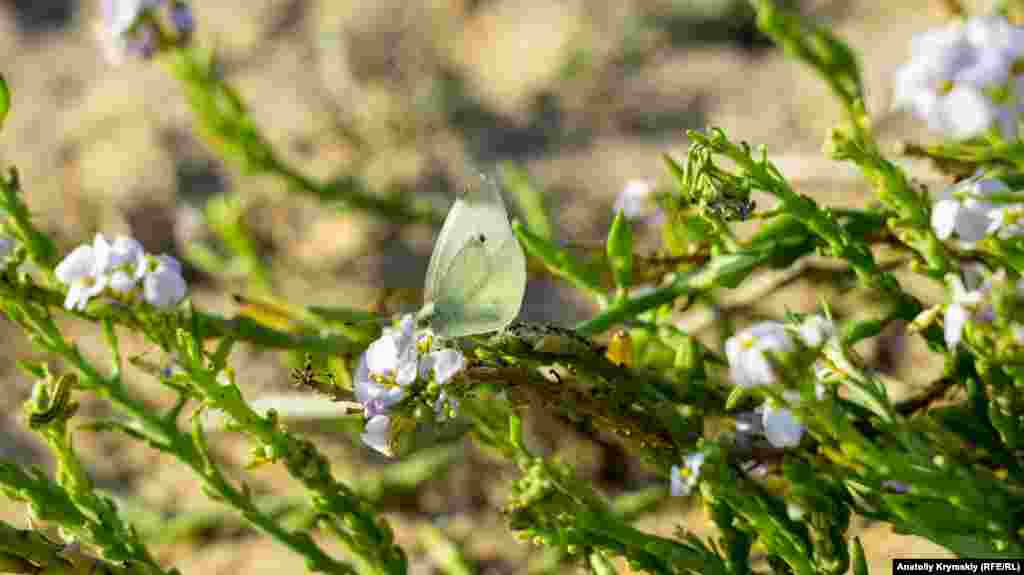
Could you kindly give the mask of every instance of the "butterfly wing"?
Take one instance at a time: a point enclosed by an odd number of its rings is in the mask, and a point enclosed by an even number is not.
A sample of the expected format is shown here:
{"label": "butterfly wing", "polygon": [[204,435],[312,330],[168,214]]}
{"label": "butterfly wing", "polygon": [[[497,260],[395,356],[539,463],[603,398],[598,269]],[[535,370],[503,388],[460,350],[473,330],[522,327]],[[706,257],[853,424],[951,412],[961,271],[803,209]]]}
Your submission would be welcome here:
{"label": "butterfly wing", "polygon": [[501,329],[515,318],[521,306],[526,284],[526,259],[513,233],[496,182],[484,178],[480,188],[458,200],[449,213],[436,244],[428,268],[425,299],[435,307],[430,321],[432,329],[443,337],[457,337]]}

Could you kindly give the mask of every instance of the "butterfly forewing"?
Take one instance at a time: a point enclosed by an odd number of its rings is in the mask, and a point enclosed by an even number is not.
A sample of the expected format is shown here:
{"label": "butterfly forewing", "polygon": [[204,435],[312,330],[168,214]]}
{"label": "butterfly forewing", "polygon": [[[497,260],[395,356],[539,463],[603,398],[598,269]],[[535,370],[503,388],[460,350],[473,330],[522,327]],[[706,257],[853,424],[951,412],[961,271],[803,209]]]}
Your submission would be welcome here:
{"label": "butterfly forewing", "polygon": [[483,237],[485,246],[494,250],[508,237],[513,236],[497,184],[492,179],[480,178],[480,185],[470,190],[457,200],[449,212],[437,240],[428,266],[425,297],[426,301],[434,301],[439,292],[438,288],[442,277],[450,271],[451,265],[464,245],[471,241]]}

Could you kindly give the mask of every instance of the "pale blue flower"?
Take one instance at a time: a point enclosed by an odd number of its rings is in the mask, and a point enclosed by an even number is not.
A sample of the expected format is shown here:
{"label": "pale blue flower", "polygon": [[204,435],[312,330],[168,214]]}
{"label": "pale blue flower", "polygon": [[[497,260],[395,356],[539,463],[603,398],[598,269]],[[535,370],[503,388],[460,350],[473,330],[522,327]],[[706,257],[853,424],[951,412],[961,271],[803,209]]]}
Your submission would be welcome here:
{"label": "pale blue flower", "polygon": [[372,343],[366,351],[367,366],[371,376],[394,383],[401,386],[406,386],[415,381],[418,371],[419,352],[416,343],[416,339],[413,332],[415,324],[414,317],[410,314],[405,316],[401,322],[399,329],[385,329],[382,337]]}
{"label": "pale blue flower", "polygon": [[[769,401],[762,409],[762,424],[765,436],[770,444],[777,448],[788,448],[798,446],[806,429],[790,409],[776,405],[773,401]],[[800,401],[799,393],[788,389],[783,395],[788,402],[795,404]]]}
{"label": "pale blue flower", "polygon": [[96,265],[95,251],[93,246],[85,244],[78,247],[65,257],[55,268],[55,275],[60,282],[68,286],[68,292],[65,299],[64,306],[67,310],[84,310],[90,299],[103,291],[106,287],[105,276],[99,276],[95,275]]}
{"label": "pale blue flower", "polygon": [[465,359],[462,353],[455,349],[444,349],[432,352],[426,355],[423,359],[420,366],[420,372],[422,376],[426,378],[433,374],[435,383],[442,385],[446,383],[459,372],[463,370],[465,366]]}
{"label": "pale blue flower", "polygon": [[944,338],[947,345],[950,349],[955,348],[961,340],[963,331],[967,323],[979,315],[984,313],[989,306],[983,306],[987,293],[991,287],[989,282],[982,283],[982,276],[978,273],[964,273],[964,280],[953,274],[949,274],[946,279],[951,289],[951,301],[946,307],[943,318]]}
{"label": "pale blue flower", "polygon": [[700,476],[701,469],[705,460],[705,456],[702,452],[698,452],[685,456],[685,467],[675,466],[671,467],[670,482],[670,490],[672,496],[688,496],[697,484]]}
{"label": "pale blue flower", "polygon": [[986,178],[980,173],[945,189],[935,203],[932,209],[931,225],[938,239],[947,240],[955,234],[965,248],[971,248],[978,242],[997,231],[1003,223],[1003,211],[996,205],[988,201],[992,195],[1007,192],[1009,188],[1003,181],[995,178]]}
{"label": "pale blue flower", "polygon": [[163,308],[169,308],[175,306],[186,296],[187,286],[181,275],[181,266],[173,257],[166,255],[156,257],[157,264],[154,270],[147,272],[143,278],[143,295],[146,302],[156,307]]}
{"label": "pale blue flower", "polygon": [[1017,138],[1017,102],[995,101],[989,94],[995,89],[1009,86],[1013,77],[1013,65],[1024,51],[1024,30],[1009,24],[1003,17],[974,17],[966,22],[957,22],[916,35],[912,42],[911,61],[899,68],[896,74],[894,103],[896,107],[909,108],[931,128],[957,139],[973,138],[992,128],[998,128],[1004,139],[1012,140]]}
{"label": "pale blue flower", "polygon": [[357,401],[363,405],[365,415],[368,419],[379,415],[386,414],[392,406],[398,403],[404,396],[405,392],[403,388],[395,386],[390,387],[374,381],[367,366],[367,354],[362,354],[356,372],[354,384],[354,390]]}
{"label": "pale blue flower", "polygon": [[785,325],[779,322],[769,321],[753,325],[726,340],[725,350],[729,365],[731,378],[735,384],[745,388],[776,383],[777,379],[774,369],[764,352],[790,352],[795,350],[795,346]]}

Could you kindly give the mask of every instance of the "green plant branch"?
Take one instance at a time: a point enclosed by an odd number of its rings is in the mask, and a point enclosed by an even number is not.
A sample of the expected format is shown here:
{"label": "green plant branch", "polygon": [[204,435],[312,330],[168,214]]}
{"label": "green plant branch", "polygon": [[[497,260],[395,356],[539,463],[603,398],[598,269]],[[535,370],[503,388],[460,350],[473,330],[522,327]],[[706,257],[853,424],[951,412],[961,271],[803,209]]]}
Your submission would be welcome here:
{"label": "green plant branch", "polygon": [[[132,418],[132,423],[107,421],[96,427],[119,430],[173,456],[194,471],[200,478],[208,495],[232,506],[259,529],[290,549],[306,558],[310,569],[327,573],[350,574],[356,572],[353,568],[332,558],[319,548],[306,533],[286,531],[270,516],[256,508],[247,489],[239,490],[230,485],[205,449],[205,439],[200,429],[194,429],[192,436],[180,431],[177,424],[178,408],[164,414],[155,413],[151,408],[131,396],[119,377],[105,377],[83,357],[76,346],[67,342],[60,333],[45,307],[35,303],[21,302],[4,301],[8,316],[28,331],[31,339],[48,351],[64,359],[78,371],[82,387],[108,399]],[[197,346],[189,346],[193,353]]]}

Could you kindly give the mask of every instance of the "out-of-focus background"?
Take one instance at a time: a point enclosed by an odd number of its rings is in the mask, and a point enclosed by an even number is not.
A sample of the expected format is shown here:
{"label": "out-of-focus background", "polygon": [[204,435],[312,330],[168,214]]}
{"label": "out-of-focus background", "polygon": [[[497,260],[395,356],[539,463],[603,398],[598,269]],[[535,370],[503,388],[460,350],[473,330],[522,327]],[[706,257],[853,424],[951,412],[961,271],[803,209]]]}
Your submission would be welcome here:
{"label": "out-of-focus background", "polygon": [[[547,194],[560,238],[581,243],[602,241],[616,196],[632,178],[667,182],[660,154],[685,155],[685,129],[720,126],[735,138],[764,145],[800,190],[833,205],[864,206],[871,194],[854,170],[829,163],[820,152],[827,130],[839,120],[839,109],[821,81],[758,34],[744,2],[728,0],[209,0],[195,2],[196,43],[217,50],[225,76],[237,87],[257,121],[282,156],[316,179],[354,171],[377,190],[399,185],[447,205],[453,187],[468,171],[510,160],[524,166]],[[376,216],[327,210],[266,177],[246,175],[217,158],[198,138],[180,86],[159,62],[105,63],[95,34],[99,1],[5,0],[0,4],[0,68],[13,90],[13,111],[0,136],[0,163],[19,167],[29,203],[43,226],[67,249],[99,232],[133,234],[151,252],[181,255],[183,243],[203,236],[195,210],[216,194],[238,190],[249,200],[251,226],[274,269],[279,294],[296,303],[360,307],[372,304],[380,288],[419,288],[436,231],[422,224],[398,228]],[[384,497],[381,504],[412,558],[413,574],[436,573],[421,527],[432,524],[460,544],[482,574],[536,573],[540,553],[510,536],[498,511],[517,471],[466,442],[452,468],[414,492]],[[868,0],[790,2],[845,38],[861,56],[870,109],[880,139],[928,138],[921,124],[903,114],[890,112],[892,73],[908,57],[910,36],[942,22],[937,2]],[[98,485],[125,501],[167,514],[215,509],[180,465],[120,436],[79,434],[80,451]],[[160,558],[189,574],[301,572],[300,560],[249,531],[215,524],[186,541],[156,547]],[[612,439],[598,445],[553,418],[535,414],[530,421],[531,441],[540,452],[565,457],[603,490],[615,495],[664,481],[628,457]],[[38,355],[9,323],[2,322],[4,345],[0,347],[0,457],[51,468],[52,461],[21,423],[20,406],[32,383],[14,368],[14,359]],[[940,367],[926,351],[894,330],[863,348],[864,355],[893,375],[918,384]],[[233,365],[248,397],[289,389],[288,372],[281,355],[241,346]],[[524,317],[570,324],[594,312],[583,299],[541,278],[530,283]],[[859,521],[874,572],[887,571],[892,557],[940,557],[948,554],[931,544]],[[364,478],[389,465],[350,437],[312,431],[344,479]],[[682,499],[668,499],[639,526],[667,536],[679,525],[703,536],[711,533],[701,511]],[[746,318],[814,309],[823,293],[796,281],[769,302],[745,306]],[[230,295],[240,284],[191,272],[192,299],[208,310],[233,313]],[[297,493],[282,470],[270,466],[253,471],[250,482],[260,493]],[[107,358],[94,327],[67,320],[66,330],[94,360]],[[248,445],[237,437],[220,436],[214,445],[235,471],[245,463]],[[132,386],[159,407],[173,400],[151,380],[137,376]],[[22,526],[25,509],[4,500],[0,518]],[[83,419],[109,413],[104,403],[83,396]],[[913,174],[927,184],[941,185],[925,165],[909,165]],[[126,354],[156,353],[139,340],[128,340]],[[840,313],[856,313],[863,302],[833,300]],[[653,252],[657,235],[641,231]]]}

